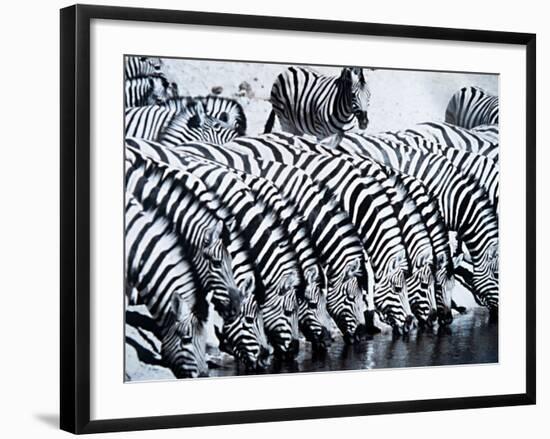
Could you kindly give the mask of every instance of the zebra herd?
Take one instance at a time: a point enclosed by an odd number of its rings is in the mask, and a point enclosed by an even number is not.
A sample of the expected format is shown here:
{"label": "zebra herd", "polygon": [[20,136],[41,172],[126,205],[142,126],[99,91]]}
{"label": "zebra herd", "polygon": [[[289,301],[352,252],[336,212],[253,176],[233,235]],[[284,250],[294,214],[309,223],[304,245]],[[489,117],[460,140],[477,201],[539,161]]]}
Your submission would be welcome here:
{"label": "zebra herd", "polygon": [[[248,371],[263,370],[272,357],[282,361],[294,359],[300,348],[300,334],[318,351],[330,344],[332,321],[348,344],[359,342],[366,333],[378,333],[375,317],[392,326],[394,334],[408,334],[414,327],[427,328],[452,324],[452,286],[457,279],[494,318],[498,312],[498,99],[473,86],[460,89],[450,100],[443,122],[426,122],[401,131],[365,135],[370,97],[368,82],[361,68],[343,68],[340,77],[327,77],[303,68],[290,68],[276,79],[271,94],[273,109],[265,128],[272,132],[276,118],[284,131],[246,137],[246,118],[241,104],[230,98],[178,96],[178,87],[163,76],[161,60],[144,57],[127,57],[125,70],[126,132],[125,168],[126,194],[126,297],[130,304],[145,304],[159,329],[163,360],[176,377],[208,376],[205,342],[207,321],[213,308],[224,323],[214,328],[221,350],[231,355]],[[451,236],[456,236],[457,246],[451,246]]]}

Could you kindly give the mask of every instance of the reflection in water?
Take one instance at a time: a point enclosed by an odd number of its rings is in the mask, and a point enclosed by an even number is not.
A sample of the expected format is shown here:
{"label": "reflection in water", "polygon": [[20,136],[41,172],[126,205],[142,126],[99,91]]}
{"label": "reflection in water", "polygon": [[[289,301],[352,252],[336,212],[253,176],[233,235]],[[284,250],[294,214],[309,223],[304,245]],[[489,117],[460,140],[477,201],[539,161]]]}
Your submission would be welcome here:
{"label": "reflection in water", "polygon": [[[272,364],[267,373],[281,373],[388,368],[468,364],[493,363],[498,361],[498,325],[488,323],[488,313],[485,309],[474,308],[464,315],[457,315],[451,327],[424,331],[415,331],[406,338],[393,339],[391,331],[382,333],[352,346],[346,346],[338,336],[325,354],[314,354],[308,345],[302,345],[300,354],[294,362],[282,364]],[[222,364],[220,368],[210,370],[210,376],[231,376],[243,373],[237,370],[233,361],[228,359],[226,364]]]}

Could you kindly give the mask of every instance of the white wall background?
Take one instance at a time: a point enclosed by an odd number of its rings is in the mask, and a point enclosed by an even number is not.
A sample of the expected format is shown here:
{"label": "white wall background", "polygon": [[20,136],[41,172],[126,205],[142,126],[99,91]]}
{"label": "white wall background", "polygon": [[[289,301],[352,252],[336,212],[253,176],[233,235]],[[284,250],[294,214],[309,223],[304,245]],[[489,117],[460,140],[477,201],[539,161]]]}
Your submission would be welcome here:
{"label": "white wall background", "polygon": [[[4,437],[58,437],[65,434],[57,430],[58,408],[58,333],[59,239],[58,228],[59,196],[58,101],[59,28],[58,9],[71,3],[57,0],[46,2],[30,1],[5,4],[1,16],[1,82],[2,158],[0,162],[0,260],[2,312],[0,316],[0,420],[0,431]],[[544,371],[548,369],[548,320],[543,319],[543,311],[549,301],[543,296],[549,282],[542,275],[550,262],[542,250],[550,244],[550,234],[543,229],[550,214],[545,204],[550,177],[542,175],[550,157],[543,145],[549,143],[548,133],[539,128],[538,139],[538,239],[538,335],[538,402],[537,406],[312,421],[131,433],[131,437],[156,437],[217,438],[221,436],[262,437],[303,437],[330,438],[344,435],[420,438],[432,436],[459,437],[519,437],[530,433],[534,437],[543,437],[548,430],[548,421],[544,416],[550,410],[550,381]],[[298,2],[291,0],[264,2],[239,0],[145,1],[104,0],[98,3],[126,6],[135,6],[364,21],[375,22],[533,32],[538,34],[538,125],[543,129],[549,114],[542,104],[550,98],[549,84],[542,79],[549,76],[548,59],[550,36],[544,3],[531,0],[508,4],[494,0],[481,2],[466,0],[443,7],[440,1],[406,1],[360,2],[349,0],[330,2]]]}

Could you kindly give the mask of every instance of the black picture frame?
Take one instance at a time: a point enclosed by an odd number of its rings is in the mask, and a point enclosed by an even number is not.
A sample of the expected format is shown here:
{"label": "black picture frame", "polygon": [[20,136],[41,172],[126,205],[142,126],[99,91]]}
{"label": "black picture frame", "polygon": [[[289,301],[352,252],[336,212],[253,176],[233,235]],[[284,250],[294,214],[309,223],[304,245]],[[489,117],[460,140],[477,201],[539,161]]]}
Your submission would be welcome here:
{"label": "black picture frame", "polygon": [[[61,347],[60,428],[76,434],[152,429],[337,417],[535,404],[536,398],[536,223],[536,173],[536,34],[320,20],[151,9],[77,5],[61,9],[60,31],[61,109],[60,117],[61,145],[60,157],[61,173],[61,220],[60,224],[61,242],[61,290]],[[314,32],[412,38],[512,44],[526,46],[526,145],[527,149],[526,238],[526,392],[503,395],[292,408],[215,413],[188,414],[120,419],[90,420],[90,111],[90,23],[92,19],[120,20]]]}

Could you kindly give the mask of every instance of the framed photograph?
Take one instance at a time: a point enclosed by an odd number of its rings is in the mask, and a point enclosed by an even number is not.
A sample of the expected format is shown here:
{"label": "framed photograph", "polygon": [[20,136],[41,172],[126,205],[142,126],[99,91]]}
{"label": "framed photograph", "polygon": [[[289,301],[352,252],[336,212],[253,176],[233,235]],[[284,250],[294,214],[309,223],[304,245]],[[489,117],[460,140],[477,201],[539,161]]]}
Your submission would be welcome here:
{"label": "framed photograph", "polygon": [[77,5],[61,11],[61,428],[73,434],[535,404],[535,34],[162,10]]}

